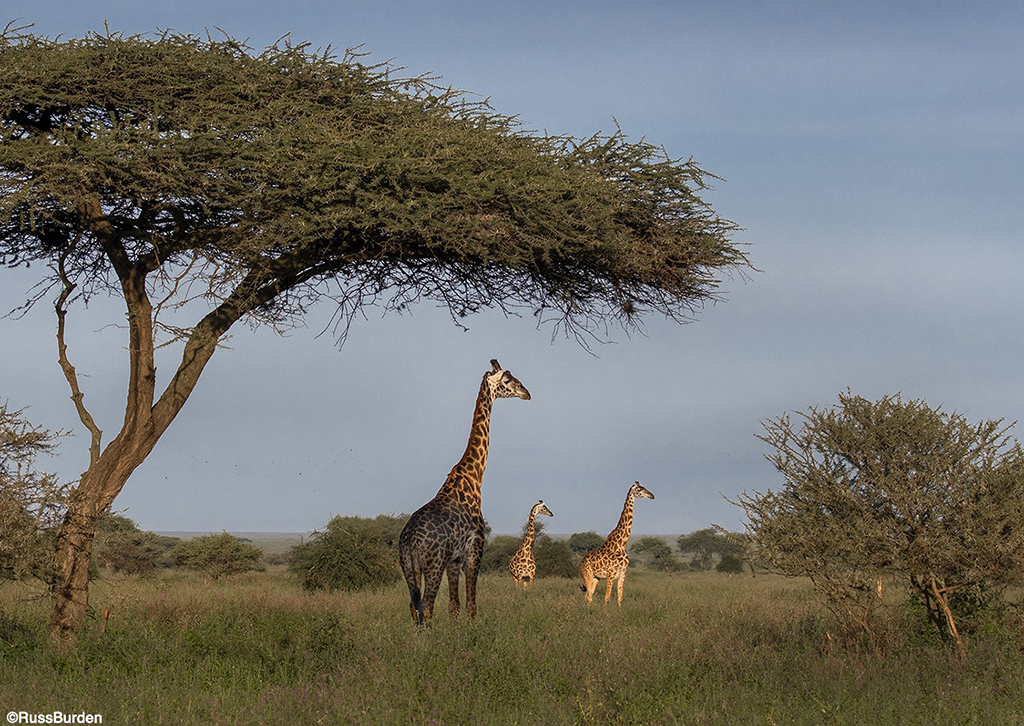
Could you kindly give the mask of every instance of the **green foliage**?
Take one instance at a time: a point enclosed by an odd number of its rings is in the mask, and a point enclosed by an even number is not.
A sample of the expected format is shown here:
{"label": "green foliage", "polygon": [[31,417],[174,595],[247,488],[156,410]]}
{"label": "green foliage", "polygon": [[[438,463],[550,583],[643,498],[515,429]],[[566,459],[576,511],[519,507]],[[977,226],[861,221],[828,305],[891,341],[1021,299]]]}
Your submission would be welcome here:
{"label": "green foliage", "polygon": [[839,406],[825,410],[809,409],[798,431],[788,415],[765,423],[763,439],[775,449],[769,458],[786,479],[781,491],[741,496],[736,503],[744,509],[749,520],[750,550],[757,561],[785,574],[809,576],[832,609],[852,627],[872,633],[883,577],[898,576],[920,600],[932,623],[947,633],[963,655],[964,645],[957,629],[956,593],[979,587],[995,591],[1024,577],[1024,453],[999,420],[972,425],[962,416],[931,409],[922,402],[886,396],[875,403],[848,393],[839,397]]}
{"label": "green foliage", "polygon": [[699,569],[710,570],[714,565],[714,556],[739,555],[743,550],[743,546],[736,541],[736,535],[724,532],[718,528],[712,527],[695,531],[689,534],[679,536],[677,540],[679,551],[683,553],[692,553],[691,567]]}
{"label": "green foliage", "polygon": [[576,554],[581,555],[604,544],[605,538],[591,530],[586,532],[572,534],[568,540],[568,545]]}
{"label": "green foliage", "polygon": [[522,538],[509,535],[496,535],[486,541],[480,564],[480,573],[508,573],[508,567],[511,557],[515,554],[522,542]]}
{"label": "green foliage", "polygon": [[55,533],[66,506],[68,486],[59,482],[55,476],[39,471],[36,464],[39,456],[53,453],[62,434],[33,426],[24,415],[24,409],[10,411],[6,402],[0,402],[0,580],[16,580],[32,577],[48,579],[51,568]]}
{"label": "green foliage", "polygon": [[[253,293],[271,283],[281,290],[301,285],[304,296],[318,296],[316,281],[332,275],[363,280],[349,287],[347,311],[387,293],[397,307],[424,296],[440,300],[459,315],[506,302],[559,313],[568,326],[606,317],[628,322],[648,309],[687,319],[698,301],[715,296],[718,270],[747,268],[746,256],[727,240],[736,225],[718,217],[697,195],[709,175],[691,161],[670,159],[658,145],[628,141],[621,132],[584,139],[531,135],[472,96],[434,85],[426,78],[402,78],[392,66],[364,64],[358,54],[311,53],[307,45],[277,45],[257,52],[237,40],[164,33],[152,37],[111,33],[58,41],[10,30],[0,40],[0,258],[6,264],[52,259],[76,240],[67,268],[84,293],[106,288],[107,251],[96,237],[104,233],[84,209],[89,198],[99,201],[103,220],[132,257],[172,269],[188,263],[215,283],[211,295],[222,298],[223,284],[244,278]],[[263,297],[252,314],[299,312],[295,296]]]}
{"label": "green foliage", "polygon": [[104,512],[98,522],[93,554],[98,564],[122,574],[138,574],[153,571],[157,566],[170,566],[169,552],[180,542],[179,538],[158,536],[152,532],[142,531],[134,521],[122,515]]}
{"label": "green foliage", "polygon": [[649,569],[667,572],[678,571],[682,567],[670,545],[660,538],[646,535],[630,545],[630,551],[642,557]]}
{"label": "green foliage", "polygon": [[201,571],[213,579],[226,575],[235,574],[262,568],[262,552],[258,547],[241,542],[235,537],[223,531],[223,534],[202,536],[182,541],[175,545],[172,551],[172,555],[178,566],[187,569]]}
{"label": "green foliage", "polygon": [[334,516],[324,529],[314,533],[309,540],[292,548],[289,555],[289,570],[299,576],[305,590],[358,590],[384,588],[401,579],[397,553],[399,535],[409,516],[380,515],[372,518]]}
{"label": "green foliage", "polygon": [[743,572],[743,561],[732,554],[723,554],[715,568],[717,572],[729,574],[738,574]]}
{"label": "green foliage", "polygon": [[[566,541],[556,540],[545,534],[537,534],[533,544],[533,551],[536,564],[536,578],[553,577],[573,577],[577,575],[578,560]],[[508,535],[497,535],[487,540],[481,560],[480,573],[508,574],[509,561],[522,544],[522,538]]]}
{"label": "green foliage", "polygon": [[578,559],[566,541],[562,540],[557,540],[547,535],[542,535],[535,540],[533,549],[537,568],[536,573],[536,579],[549,577],[574,578],[578,576]]}

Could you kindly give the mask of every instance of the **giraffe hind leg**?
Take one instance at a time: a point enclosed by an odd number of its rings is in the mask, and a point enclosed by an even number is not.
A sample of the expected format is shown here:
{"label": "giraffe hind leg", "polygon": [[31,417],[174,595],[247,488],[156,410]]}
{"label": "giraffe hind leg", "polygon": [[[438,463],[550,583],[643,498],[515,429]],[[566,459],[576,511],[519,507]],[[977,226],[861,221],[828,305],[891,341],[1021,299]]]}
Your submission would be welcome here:
{"label": "giraffe hind leg", "polygon": [[450,563],[447,567],[447,578],[449,594],[449,612],[453,618],[458,616],[460,611],[459,588],[461,569],[461,562]]}
{"label": "giraffe hind leg", "polygon": [[586,601],[589,605],[592,601],[592,598],[597,586],[598,581],[593,572],[592,568],[588,562],[584,561],[581,565],[580,569],[580,573],[583,583],[580,588],[586,593]]}
{"label": "giraffe hind leg", "polygon": [[420,591],[418,587],[414,586],[410,588],[410,611],[413,622],[417,625],[422,625],[424,621],[423,603]]}
{"label": "giraffe hind leg", "polygon": [[423,593],[420,606],[421,618],[421,623],[425,623],[432,618],[434,604],[444,572],[435,568],[426,572],[424,576],[424,584]]}
{"label": "giraffe hind leg", "polygon": [[404,551],[400,544],[400,562],[410,595],[410,611],[413,622],[418,625],[423,624],[424,617],[422,593],[419,586],[423,576],[415,565],[411,553]]}

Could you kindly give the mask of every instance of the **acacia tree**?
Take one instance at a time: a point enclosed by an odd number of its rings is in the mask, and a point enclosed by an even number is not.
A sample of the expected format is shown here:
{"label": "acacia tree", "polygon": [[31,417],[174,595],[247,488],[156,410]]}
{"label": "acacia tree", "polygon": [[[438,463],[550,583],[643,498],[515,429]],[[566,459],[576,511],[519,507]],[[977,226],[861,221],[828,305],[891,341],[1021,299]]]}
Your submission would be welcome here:
{"label": "acacia tree", "polygon": [[978,588],[997,589],[1024,579],[1024,453],[1001,420],[986,420],[972,426],[962,415],[933,410],[920,400],[904,402],[898,394],[872,402],[848,392],[839,396],[839,405],[829,409],[808,409],[798,430],[788,414],[762,424],[766,432],[761,438],[775,449],[768,457],[786,479],[781,491],[739,496],[737,503],[748,514],[749,550],[754,559],[783,573],[809,577],[837,614],[872,636],[872,617],[881,599],[882,577],[897,576],[923,605],[930,621],[947,634],[962,655],[965,647],[957,626],[957,595]]}
{"label": "acacia tree", "polygon": [[[72,497],[57,545],[51,632],[65,640],[82,624],[87,604],[88,561],[96,522],[180,411],[221,339],[237,320],[286,328],[317,300],[337,305],[336,331],[343,336],[353,315],[373,304],[388,312],[427,298],[447,307],[456,323],[465,315],[493,306],[512,314],[529,311],[554,329],[582,341],[607,334],[609,324],[632,326],[652,311],[686,322],[703,303],[718,296],[719,274],[749,268],[744,252],[729,240],[735,228],[698,197],[708,175],[693,162],[671,158],[648,142],[631,143],[619,132],[582,139],[535,135],[467,94],[439,87],[428,78],[402,78],[396,68],[282,42],[258,52],[236,41],[167,33],[127,37],[110,32],[60,42],[8,27],[0,40],[0,265],[13,266],[42,262],[47,271],[25,306],[54,299],[60,359],[79,416],[91,435],[89,465]],[[73,303],[108,294],[123,297],[127,312],[129,370],[124,421],[109,442],[89,413],[63,334]],[[181,343],[181,360],[161,391],[157,388],[154,345]],[[184,320],[200,304],[204,313]]]}
{"label": "acacia tree", "polygon": [[743,546],[735,541],[735,535],[731,535],[718,527],[712,527],[695,531],[689,534],[681,535],[677,538],[677,546],[682,553],[693,553],[692,566],[697,566],[705,570],[710,570],[713,566],[713,558],[716,553],[721,556],[730,555],[737,555],[743,552]]}

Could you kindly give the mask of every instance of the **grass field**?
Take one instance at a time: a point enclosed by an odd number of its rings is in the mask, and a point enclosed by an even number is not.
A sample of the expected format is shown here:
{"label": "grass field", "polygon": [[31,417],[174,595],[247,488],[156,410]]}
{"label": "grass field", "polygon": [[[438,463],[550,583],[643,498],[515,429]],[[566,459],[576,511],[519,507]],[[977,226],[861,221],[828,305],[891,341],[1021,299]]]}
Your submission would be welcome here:
{"label": "grass field", "polygon": [[102,713],[104,724],[789,724],[1024,724],[1024,663],[1019,636],[1002,628],[984,628],[970,637],[968,658],[961,663],[946,645],[934,639],[894,639],[883,652],[840,644],[808,584],[769,576],[726,576],[715,573],[629,573],[622,609],[597,602],[587,609],[575,581],[542,578],[527,592],[517,591],[509,577],[482,577],[476,621],[449,619],[443,590],[433,628],[416,630],[411,623],[404,584],[378,593],[306,594],[280,567],[208,583],[199,575],[165,574],[151,578],[106,579],[92,586],[94,611],[111,610],[104,634],[93,619],[78,648],[63,654],[45,645],[46,603],[11,584],[0,589],[0,711]]}

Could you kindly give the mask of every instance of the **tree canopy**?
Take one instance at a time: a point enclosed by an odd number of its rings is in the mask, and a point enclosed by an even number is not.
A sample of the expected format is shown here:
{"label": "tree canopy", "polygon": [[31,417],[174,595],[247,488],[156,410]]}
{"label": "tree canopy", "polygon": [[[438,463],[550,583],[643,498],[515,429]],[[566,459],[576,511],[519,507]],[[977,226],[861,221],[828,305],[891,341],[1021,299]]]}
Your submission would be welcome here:
{"label": "tree canopy", "polygon": [[[698,196],[710,176],[691,160],[675,159],[647,141],[630,142],[621,131],[584,138],[532,134],[476,97],[347,52],[341,56],[282,41],[259,52],[236,40],[162,32],[149,36],[107,33],[66,40],[44,38],[8,25],[0,38],[0,266],[41,265],[40,279],[25,307],[49,297],[55,304],[59,360],[81,420],[90,433],[90,463],[71,499],[59,536],[52,631],[63,637],[82,624],[87,604],[87,565],[97,520],[180,411],[224,334],[239,320],[281,328],[297,323],[311,304],[325,300],[336,307],[335,330],[343,337],[353,316],[374,305],[390,312],[425,299],[448,308],[454,320],[488,307],[530,315],[583,342],[604,335],[611,323],[634,327],[649,312],[684,321],[719,292],[720,274],[748,270],[747,256],[729,239],[736,229]],[[129,364],[124,424],[108,443],[90,413],[63,335],[72,305],[98,294],[118,295],[126,302]],[[180,363],[159,392],[153,349],[182,341]]]}
{"label": "tree canopy", "polygon": [[745,255],[727,239],[735,225],[717,216],[697,195],[708,175],[691,161],[675,160],[647,142],[631,143],[619,132],[582,139],[531,134],[471,95],[436,86],[429,78],[403,78],[390,65],[364,65],[361,56],[280,44],[257,53],[240,42],[166,33],[155,37],[100,35],[60,42],[9,31],[0,43],[0,171],[0,258],[6,265],[59,260],[82,296],[108,289],[131,268],[144,276],[160,270],[158,284],[171,285],[185,270],[205,283],[192,292],[221,303],[221,315],[241,313],[282,324],[324,295],[350,313],[370,301],[397,308],[422,298],[439,300],[457,317],[493,305],[554,314],[574,331],[606,318],[630,322],[647,310],[682,317],[715,293],[719,271],[745,267]]}

